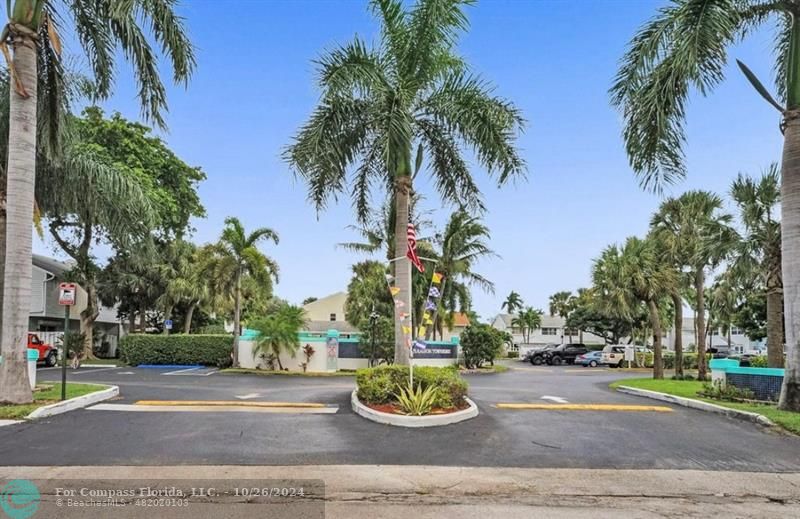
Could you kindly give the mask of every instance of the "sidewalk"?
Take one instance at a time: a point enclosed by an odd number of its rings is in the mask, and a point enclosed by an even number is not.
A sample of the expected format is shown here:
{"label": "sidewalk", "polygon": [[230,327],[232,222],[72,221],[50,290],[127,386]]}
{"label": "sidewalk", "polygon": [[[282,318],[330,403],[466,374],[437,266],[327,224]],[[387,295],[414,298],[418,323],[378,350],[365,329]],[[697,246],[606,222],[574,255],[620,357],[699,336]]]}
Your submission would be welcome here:
{"label": "sidewalk", "polygon": [[440,517],[487,518],[574,517],[598,518],[707,517],[718,515],[730,517],[779,518],[800,516],[800,474],[789,474],[660,470],[521,469],[511,468],[474,468],[418,466],[333,465],[329,466],[225,466],[99,467],[0,467],[0,478],[52,479],[151,479],[155,478],[296,479],[323,479],[326,484],[326,518],[405,518],[412,516],[418,519]]}

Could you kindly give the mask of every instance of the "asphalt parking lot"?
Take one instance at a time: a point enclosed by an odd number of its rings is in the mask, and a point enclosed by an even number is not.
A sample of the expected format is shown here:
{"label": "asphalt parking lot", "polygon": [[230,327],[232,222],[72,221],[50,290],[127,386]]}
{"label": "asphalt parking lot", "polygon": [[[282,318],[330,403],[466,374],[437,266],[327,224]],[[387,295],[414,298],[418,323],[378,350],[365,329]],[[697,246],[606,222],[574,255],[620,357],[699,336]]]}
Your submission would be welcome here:
{"label": "asphalt parking lot", "polygon": [[[376,424],[353,414],[348,402],[355,383],[352,377],[300,377],[221,374],[212,369],[194,370],[119,368],[86,368],[70,373],[70,380],[120,385],[121,395],[113,404],[124,407],[142,400],[170,400],[322,403],[336,412],[320,414],[237,412],[144,412],[86,409],[36,421],[0,428],[0,465],[77,465],[234,464],[284,465],[303,464],[375,464],[565,468],[652,468],[788,472],[800,470],[800,439],[745,422],[674,406],[667,412],[534,409],[522,410],[497,407],[503,403],[651,405],[661,403],[613,392],[607,385],[617,378],[648,376],[642,373],[625,374],[615,369],[537,366],[514,362],[508,373],[468,375],[471,397],[482,411],[476,419],[450,426],[415,430]],[[59,370],[39,370],[40,380],[58,380]]]}

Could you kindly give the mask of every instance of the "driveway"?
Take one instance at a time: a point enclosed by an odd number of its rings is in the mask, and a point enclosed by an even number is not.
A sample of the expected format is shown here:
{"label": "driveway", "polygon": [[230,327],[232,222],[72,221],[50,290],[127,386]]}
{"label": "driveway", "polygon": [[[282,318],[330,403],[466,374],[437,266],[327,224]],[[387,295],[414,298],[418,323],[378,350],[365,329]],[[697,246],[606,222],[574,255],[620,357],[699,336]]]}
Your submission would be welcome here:
{"label": "driveway", "polygon": [[[535,367],[515,362],[510,373],[469,375],[470,393],[482,412],[478,417],[465,423],[431,429],[413,430],[375,424],[356,415],[349,409],[349,397],[354,385],[353,377],[297,377],[219,374],[214,370],[164,370],[125,368],[83,369],[70,375],[70,380],[120,385],[122,397],[114,404],[129,404],[142,400],[194,400],[316,402],[339,407],[335,414],[283,414],[248,412],[135,412],[85,409],[33,422],[0,428],[0,465],[140,465],[227,464],[290,465],[371,464],[552,468],[683,469],[783,472],[800,471],[800,439],[745,422],[674,406],[669,412],[569,410],[515,410],[496,407],[502,403],[581,404],[652,405],[661,403],[609,391],[608,383],[624,376],[644,376],[599,368],[561,367]],[[40,370],[40,380],[58,380],[58,370]]]}

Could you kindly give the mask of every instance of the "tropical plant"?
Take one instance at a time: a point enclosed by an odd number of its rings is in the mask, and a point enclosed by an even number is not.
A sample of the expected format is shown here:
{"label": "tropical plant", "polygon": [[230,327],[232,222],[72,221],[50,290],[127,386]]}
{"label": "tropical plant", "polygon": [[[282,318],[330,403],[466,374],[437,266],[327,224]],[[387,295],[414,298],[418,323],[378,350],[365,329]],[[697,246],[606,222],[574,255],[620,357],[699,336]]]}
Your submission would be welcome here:
{"label": "tropical plant", "polygon": [[659,306],[663,298],[673,290],[677,281],[674,271],[659,260],[653,241],[629,237],[621,248],[616,245],[608,246],[595,262],[592,271],[594,289],[601,306],[608,312],[631,321],[637,314],[642,303],[648,310],[653,340],[654,364],[653,377],[657,379],[663,378],[662,343],[662,312]]}
{"label": "tropical plant", "polygon": [[410,386],[402,387],[395,397],[401,409],[406,415],[419,416],[429,414],[437,398],[438,388],[433,385],[427,386],[424,390],[421,384],[417,384],[416,388]]}
{"label": "tropical plant", "polygon": [[[488,228],[475,216],[470,215],[463,211],[457,211],[452,214],[443,232],[436,235],[433,242],[440,247],[435,270],[444,276],[439,285],[440,297],[432,318],[433,324],[426,332],[426,338],[437,329],[441,330],[444,320],[451,327],[455,311],[467,311],[471,302],[470,287],[475,286],[487,293],[494,294],[494,286],[492,282],[474,271],[475,264],[483,258],[497,256],[489,247],[490,233]],[[442,319],[442,313],[446,315]]]}
{"label": "tropical plant", "polygon": [[[800,225],[800,106],[800,4],[794,1],[742,0],[674,0],[642,26],[631,41],[611,89],[612,103],[621,109],[624,119],[623,134],[630,163],[645,185],[656,189],[685,176],[685,163],[682,149],[686,139],[684,125],[688,95],[695,90],[705,95],[723,80],[728,57],[728,49],[739,43],[742,38],[756,33],[756,27],[777,19],[774,49],[778,103],[745,64],[738,62],[740,68],[759,94],[781,113],[784,145],[781,181],[783,213],[792,219],[783,218],[783,225],[793,229]],[[782,272],[786,312],[787,364],[779,407],[786,410],[800,411],[800,348],[796,345],[800,332],[800,310],[791,303],[800,297],[800,267],[793,260],[787,261]],[[800,232],[783,232],[783,252],[790,258],[800,257]]]}
{"label": "tropical plant", "polygon": [[274,312],[266,317],[253,319],[247,325],[259,333],[253,353],[254,357],[258,354],[271,355],[275,358],[280,370],[284,369],[280,357],[281,353],[288,352],[293,359],[300,347],[299,333],[307,323],[304,308],[290,305],[283,305]]}
{"label": "tropical plant", "polygon": [[738,305],[738,297],[736,288],[730,272],[727,271],[719,276],[709,290],[709,335],[711,335],[713,330],[721,330],[726,336],[726,342],[729,348],[732,344],[731,337],[731,330],[734,318]]}
{"label": "tropical plant", "polygon": [[[549,301],[549,312],[551,316],[557,315],[566,321],[575,307],[575,298],[570,291],[560,291],[550,296]],[[572,329],[568,329],[569,335],[569,342],[572,343]]]}
{"label": "tropical plant", "polygon": [[464,330],[461,336],[460,344],[464,360],[464,364],[467,369],[480,368],[484,362],[488,362],[492,364],[502,351],[504,343],[507,338],[507,334],[498,330],[487,324],[472,324]]}
{"label": "tropical plant", "polygon": [[642,329],[649,318],[646,309],[640,306],[640,311],[631,317],[622,317],[606,310],[596,296],[593,289],[582,289],[578,289],[578,294],[574,299],[574,307],[567,318],[565,324],[568,329],[581,331],[585,333],[590,333],[603,338],[607,344],[619,344],[623,338],[632,338],[635,329]]}
{"label": "tropical plant", "polygon": [[528,344],[530,341],[530,334],[535,330],[541,327],[541,318],[543,314],[543,310],[535,309],[528,307],[525,310],[521,311],[517,315],[513,317],[511,322],[512,328],[516,328],[520,330],[523,336],[524,343]]}
{"label": "tropical plant", "polygon": [[[190,333],[193,314],[198,307],[209,300],[209,286],[203,274],[201,254],[196,246],[190,243],[180,239],[172,242],[162,249],[162,255],[167,256],[163,265],[165,284],[164,289],[156,303],[163,311],[165,319],[172,319],[174,307],[184,304],[188,305],[184,319],[184,333]],[[169,331],[165,326],[164,333],[168,335]]]}
{"label": "tropical plant", "polygon": [[347,288],[347,296],[344,307],[346,321],[364,331],[363,326],[369,322],[370,315],[374,312],[380,316],[391,318],[393,314],[393,303],[386,277],[388,271],[384,263],[369,260],[353,264],[352,269],[352,277]]}
{"label": "tropical plant", "polygon": [[247,234],[239,218],[227,217],[220,240],[215,244],[207,246],[205,272],[215,290],[233,299],[234,342],[233,365],[238,367],[238,345],[241,332],[242,303],[245,280],[263,287],[270,287],[273,278],[277,281],[278,265],[258,249],[258,244],[265,240],[272,240],[276,245],[279,240],[277,233],[270,228],[259,228]]}
{"label": "tropical plant", "polygon": [[[6,43],[10,43],[12,51],[8,64],[13,89],[9,97],[8,142],[8,167],[5,171],[5,222],[0,242],[12,242],[15,247],[4,249],[2,330],[4,363],[0,364],[0,399],[4,402],[24,404],[33,400],[27,378],[25,354],[30,303],[32,232],[37,154],[37,126],[49,129],[39,137],[54,143],[61,132],[56,127],[62,119],[65,94],[64,73],[60,59],[61,47],[59,20],[69,19],[93,72],[93,96],[105,99],[111,92],[118,47],[123,49],[123,56],[133,62],[136,71],[135,78],[144,115],[164,127],[162,114],[166,107],[166,92],[158,74],[157,57],[143,28],[149,28],[160,48],[170,59],[176,82],[187,82],[194,66],[193,49],[185,33],[182,19],[174,13],[174,3],[133,0],[125,2],[73,0],[57,3],[41,0],[9,0],[7,7],[8,24],[4,28],[1,42],[7,55]],[[38,110],[40,104],[48,110]]]}
{"label": "tropical plant", "polygon": [[740,174],[731,186],[731,195],[739,209],[741,222],[744,228],[744,232],[737,256],[732,266],[732,271],[741,282],[754,274],[762,281],[758,284],[763,287],[766,293],[767,339],[768,361],[770,367],[783,367],[783,284],[781,272],[781,225],[777,213],[780,200],[779,172],[776,164],[772,164],[759,180]]}
{"label": "tropical plant", "polygon": [[515,312],[523,308],[524,303],[519,293],[512,290],[504,301],[501,306],[501,310],[505,309],[508,313],[513,315]]}
{"label": "tropical plant", "polygon": [[[497,175],[500,184],[525,173],[525,165],[515,145],[516,134],[524,124],[518,108],[494,94],[486,82],[468,72],[466,64],[455,53],[456,40],[468,25],[463,0],[419,0],[408,9],[401,0],[373,0],[370,7],[381,23],[381,42],[374,49],[358,37],[318,59],[322,101],[286,151],[285,157],[296,173],[309,186],[309,198],[320,211],[331,198],[347,190],[351,191],[358,220],[363,223],[369,219],[371,187],[381,186],[392,193],[395,207],[395,251],[406,251],[409,216],[409,200],[413,195],[413,181],[427,155],[432,179],[443,199],[472,210],[483,208],[480,193],[462,153],[462,144],[472,148],[478,163]],[[395,284],[401,289],[396,298],[407,309],[412,307],[411,261],[403,257],[395,263]],[[397,308],[395,318],[395,355],[397,363],[408,364],[408,355],[400,318],[401,308]]]}
{"label": "tropical plant", "polygon": [[[730,255],[739,241],[738,235],[731,225],[732,216],[722,211],[723,201],[718,195],[705,191],[689,191],[678,197],[665,200],[651,219],[651,235],[658,245],[659,251],[663,252],[691,278],[691,285],[694,291],[696,338],[699,360],[698,375],[702,381],[708,372],[705,361],[706,336],[707,332],[706,323],[705,281],[708,274]],[[672,290],[677,291],[679,286],[673,283]],[[677,309],[680,305],[675,300],[673,304]]]}

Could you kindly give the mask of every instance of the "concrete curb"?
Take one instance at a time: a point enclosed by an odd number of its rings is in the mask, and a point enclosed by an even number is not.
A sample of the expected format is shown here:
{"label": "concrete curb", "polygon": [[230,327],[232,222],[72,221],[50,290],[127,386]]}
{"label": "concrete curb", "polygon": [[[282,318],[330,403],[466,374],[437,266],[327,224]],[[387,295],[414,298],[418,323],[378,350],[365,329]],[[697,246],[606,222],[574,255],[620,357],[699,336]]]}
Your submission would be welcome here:
{"label": "concrete curb", "polygon": [[377,411],[361,403],[358,399],[356,389],[351,393],[351,402],[353,411],[364,418],[375,422],[394,426],[415,428],[439,426],[453,424],[467,420],[475,417],[480,413],[477,406],[470,398],[464,397],[470,406],[466,409],[451,413],[442,415],[422,416],[408,416],[391,414]]}
{"label": "concrete curb", "polygon": [[668,402],[690,408],[724,415],[733,418],[741,419],[764,426],[771,427],[777,425],[766,417],[756,413],[729,408],[721,406],[711,403],[664,393],[625,386],[618,386],[617,391],[628,394]]}
{"label": "concrete curb", "polygon": [[105,389],[63,401],[37,408],[27,416],[26,419],[34,419],[52,416],[68,412],[77,409],[86,407],[115,397],[119,395],[119,386],[106,386],[98,385],[98,387],[105,387]]}
{"label": "concrete curb", "polygon": [[85,364],[81,364],[80,368],[81,367],[92,368],[115,368],[120,367],[116,364],[109,364],[91,363],[87,363]]}

